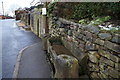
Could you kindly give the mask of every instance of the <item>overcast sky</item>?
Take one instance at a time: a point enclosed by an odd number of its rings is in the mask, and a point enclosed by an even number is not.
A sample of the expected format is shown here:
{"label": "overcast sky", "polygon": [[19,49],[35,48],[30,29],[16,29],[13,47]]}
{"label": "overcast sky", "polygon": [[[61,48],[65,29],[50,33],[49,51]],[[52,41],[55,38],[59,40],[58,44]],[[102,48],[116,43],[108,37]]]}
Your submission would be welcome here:
{"label": "overcast sky", "polygon": [[30,7],[30,4],[33,0],[0,0],[0,14],[3,14],[2,7],[2,1],[3,1],[4,8],[5,14],[13,15],[15,9],[17,9],[21,7],[22,8],[26,7]]}

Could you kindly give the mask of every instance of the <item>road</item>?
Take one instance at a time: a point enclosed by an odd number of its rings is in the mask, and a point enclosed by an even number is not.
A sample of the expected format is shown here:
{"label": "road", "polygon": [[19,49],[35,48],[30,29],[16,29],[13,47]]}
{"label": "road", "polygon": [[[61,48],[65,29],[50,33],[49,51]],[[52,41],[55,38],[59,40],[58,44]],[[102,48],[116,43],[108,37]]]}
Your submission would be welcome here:
{"label": "road", "polygon": [[25,31],[20,28],[16,25],[16,21],[14,19],[11,19],[7,20],[0,20],[0,22],[2,26],[0,26],[0,32],[2,32],[2,36],[0,34],[0,37],[2,37],[2,74],[2,78],[12,78],[14,68],[15,62],[16,64],[16,59],[19,51],[23,48],[32,44],[39,42],[41,39],[39,38],[31,32],[29,31]]}

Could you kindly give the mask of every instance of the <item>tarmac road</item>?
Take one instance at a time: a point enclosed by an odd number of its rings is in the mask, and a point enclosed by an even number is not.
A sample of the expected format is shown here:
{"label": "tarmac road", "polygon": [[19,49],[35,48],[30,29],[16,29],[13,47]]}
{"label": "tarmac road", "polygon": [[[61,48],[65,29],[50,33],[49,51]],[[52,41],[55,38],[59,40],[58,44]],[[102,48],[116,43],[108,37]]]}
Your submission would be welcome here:
{"label": "tarmac road", "polygon": [[0,20],[0,32],[2,32],[2,36],[1,34],[0,37],[2,37],[2,78],[12,78],[14,68],[14,64],[15,66],[17,56],[20,50],[25,47],[31,45],[40,41],[42,40],[36,36],[36,35],[29,31],[25,31],[21,29],[16,25],[16,21],[13,19],[7,19],[5,20]]}

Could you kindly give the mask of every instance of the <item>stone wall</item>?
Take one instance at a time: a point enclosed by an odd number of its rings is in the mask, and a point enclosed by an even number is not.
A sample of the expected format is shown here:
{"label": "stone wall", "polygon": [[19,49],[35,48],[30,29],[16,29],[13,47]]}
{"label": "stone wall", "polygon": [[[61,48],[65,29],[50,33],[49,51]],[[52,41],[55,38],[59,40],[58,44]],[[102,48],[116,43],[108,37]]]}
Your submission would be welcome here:
{"label": "stone wall", "polygon": [[30,15],[30,26],[33,33],[39,36],[40,30],[42,29],[39,29],[41,26],[40,18],[41,20],[40,12],[34,11],[36,12],[32,12]]}
{"label": "stone wall", "polygon": [[32,32],[37,35],[37,36],[42,37],[42,36],[44,33],[43,20],[43,16],[41,14],[41,10],[37,9],[36,8],[33,12],[29,13],[22,14],[21,20],[26,26],[30,26]]}
{"label": "stone wall", "polygon": [[[94,78],[120,78],[120,35],[119,35],[120,33],[112,33],[108,31],[104,31],[99,28],[98,26],[84,25],[83,25],[70,21],[60,18],[56,17],[58,13],[54,11],[52,15],[51,14],[48,21],[49,23],[49,33],[51,37],[54,36],[60,36],[65,47],[70,50],[73,55],[78,59],[80,67],[79,71],[80,75],[85,74],[89,75],[89,77]],[[31,13],[31,18],[30,16],[31,21],[30,22],[30,26],[32,27],[32,31],[36,34],[40,34],[44,33],[44,29],[40,24],[42,24],[42,19],[39,14],[37,14]],[[39,26],[37,23],[39,22]],[[25,16],[24,19],[26,19]],[[39,21],[38,20],[39,18]]]}
{"label": "stone wall", "polygon": [[59,36],[61,37],[65,47],[69,49],[75,57],[79,60],[79,65],[80,63],[81,69],[79,70],[83,70],[84,73],[89,75],[92,78],[120,78],[120,37],[119,33],[111,33],[106,31],[102,31],[99,27],[95,26],[86,25],[82,25],[77,23],[60,18],[56,17],[53,16],[55,15],[51,15],[51,16],[49,19],[49,34],[52,36]]}

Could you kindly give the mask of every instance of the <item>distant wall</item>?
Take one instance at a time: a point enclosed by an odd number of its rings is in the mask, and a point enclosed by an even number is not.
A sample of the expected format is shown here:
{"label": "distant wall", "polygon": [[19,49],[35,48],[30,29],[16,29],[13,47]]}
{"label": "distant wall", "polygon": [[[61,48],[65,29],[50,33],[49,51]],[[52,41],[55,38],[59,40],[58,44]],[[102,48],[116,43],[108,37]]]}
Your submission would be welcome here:
{"label": "distant wall", "polygon": [[41,37],[44,32],[43,24],[41,12],[39,11],[34,11],[34,12],[22,14],[21,19],[22,23],[23,21],[26,26],[30,26],[31,28],[31,30],[32,32],[40,37]]}

